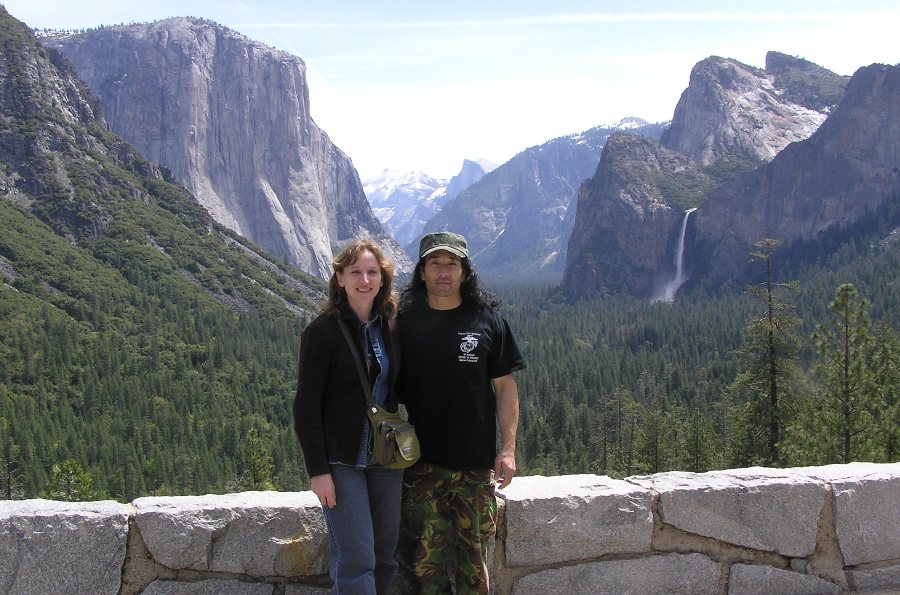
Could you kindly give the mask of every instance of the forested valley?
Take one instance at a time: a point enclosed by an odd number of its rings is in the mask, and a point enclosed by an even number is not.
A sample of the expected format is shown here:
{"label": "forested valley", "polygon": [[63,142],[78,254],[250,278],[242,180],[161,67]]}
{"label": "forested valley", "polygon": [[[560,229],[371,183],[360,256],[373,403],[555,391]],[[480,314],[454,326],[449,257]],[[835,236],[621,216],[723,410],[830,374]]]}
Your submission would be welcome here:
{"label": "forested valley", "polygon": [[[762,244],[753,267],[759,274],[751,289],[727,291],[696,285],[672,303],[653,303],[611,295],[569,304],[553,285],[497,284],[488,286],[504,300],[502,310],[516,334],[529,367],[517,374],[521,403],[518,448],[519,474],[596,473],[619,477],[673,470],[697,471],[754,465],[795,466],[847,461],[897,461],[900,381],[900,285],[900,247],[897,240],[874,235],[849,242],[813,266],[788,267],[775,244]],[[241,315],[187,292],[174,280],[154,281],[149,271],[134,270],[112,317],[97,293],[94,310],[73,315],[37,297],[25,278],[0,286],[0,305],[4,327],[0,376],[0,432],[3,448],[2,498],[109,499],[125,501],[144,495],[185,495],[258,489],[301,490],[309,487],[293,432],[290,410],[296,384],[298,338],[306,318]],[[78,255],[61,241],[52,251],[71,264]],[[777,401],[771,401],[771,387],[777,386]]]}
{"label": "forested valley", "polygon": [[[0,343],[0,499],[129,500],[142,496],[220,493],[247,490],[304,490],[309,486],[292,426],[291,404],[296,386],[299,335],[323,296],[325,284],[214,221],[167,169],[154,165],[95,116],[100,109],[59,54],[42,47],[27,28],[0,9],[0,75],[6,92],[0,95]],[[805,246],[784,246],[760,237],[746,278],[725,287],[690,279],[671,303],[653,303],[612,294],[569,302],[554,283],[484,281],[505,301],[503,307],[529,366],[517,374],[521,405],[517,457],[520,474],[598,473],[618,477],[672,470],[698,471],[752,465],[785,466],[897,459],[900,332],[900,209],[895,191],[878,212],[868,211],[847,228],[823,234]]]}
{"label": "forested valley", "polygon": [[[714,292],[701,288],[670,303],[652,303],[614,296],[574,304],[554,303],[552,287],[543,294],[531,288],[504,287],[505,313],[519,336],[529,369],[519,375],[521,418],[519,432],[520,473],[529,474],[597,473],[618,477],[674,470],[697,471],[758,465],[797,466],[858,461],[898,461],[898,424],[900,420],[900,292],[898,243],[860,245],[852,241],[818,265],[807,267],[792,281],[773,282],[769,293],[765,287],[767,264],[775,272],[779,267],[777,247],[759,254],[759,282],[743,292]],[[777,405],[769,401],[773,384],[777,387]],[[773,319],[768,317],[770,293],[773,303]]]}

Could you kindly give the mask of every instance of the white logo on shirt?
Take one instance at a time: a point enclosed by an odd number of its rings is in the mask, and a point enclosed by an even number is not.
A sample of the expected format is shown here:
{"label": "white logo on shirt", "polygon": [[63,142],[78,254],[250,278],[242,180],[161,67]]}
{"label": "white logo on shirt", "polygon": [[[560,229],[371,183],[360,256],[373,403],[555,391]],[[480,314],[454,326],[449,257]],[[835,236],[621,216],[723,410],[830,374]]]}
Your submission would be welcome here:
{"label": "white logo on shirt", "polygon": [[471,353],[477,348],[479,333],[468,332],[466,333],[459,333],[462,337],[460,345],[461,354],[459,356],[458,361],[463,362],[477,362],[479,358]]}

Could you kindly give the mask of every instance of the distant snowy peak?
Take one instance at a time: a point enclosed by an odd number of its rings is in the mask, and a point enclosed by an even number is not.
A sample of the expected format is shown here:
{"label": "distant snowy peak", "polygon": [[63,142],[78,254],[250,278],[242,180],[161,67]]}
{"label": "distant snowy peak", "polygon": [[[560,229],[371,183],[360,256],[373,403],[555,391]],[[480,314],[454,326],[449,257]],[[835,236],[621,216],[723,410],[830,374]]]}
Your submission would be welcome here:
{"label": "distant snowy peak", "polygon": [[602,124],[595,128],[626,131],[640,129],[650,124],[651,123],[639,117],[629,116],[623,118],[615,123]]}
{"label": "distant snowy peak", "polygon": [[372,207],[379,206],[386,202],[393,202],[404,196],[413,196],[417,199],[429,199],[436,192],[441,192],[448,182],[444,179],[436,179],[420,172],[403,172],[385,169],[379,173],[363,181],[363,188]]}
{"label": "distant snowy peak", "polygon": [[407,245],[417,240],[426,222],[434,216],[445,203],[479,180],[489,171],[496,168],[494,164],[484,160],[464,160],[460,172],[450,180],[433,178],[421,172],[402,172],[395,170],[385,170],[363,181],[363,189],[376,216],[401,245]]}
{"label": "distant snowy peak", "polygon": [[649,122],[641,118],[629,116],[622,119],[616,124],[610,127],[615,128],[622,130],[635,130],[647,126]]}

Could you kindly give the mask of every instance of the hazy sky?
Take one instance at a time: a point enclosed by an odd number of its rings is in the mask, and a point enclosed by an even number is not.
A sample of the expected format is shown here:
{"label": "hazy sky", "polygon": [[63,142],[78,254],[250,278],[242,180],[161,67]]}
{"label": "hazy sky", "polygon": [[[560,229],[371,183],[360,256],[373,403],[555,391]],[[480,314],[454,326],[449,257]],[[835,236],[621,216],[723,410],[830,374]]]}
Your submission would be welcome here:
{"label": "hazy sky", "polygon": [[900,45],[894,39],[900,26],[900,1],[798,0],[632,2],[505,0],[408,1],[338,0],[141,0],[0,0],[11,14],[31,27],[75,29],[184,16],[206,17],[256,40],[303,57],[307,65],[312,116],[337,146],[350,156],[363,178],[382,169],[421,171],[445,179],[457,173],[464,158],[490,160],[500,165],[527,147],[632,115],[652,121],[669,120],[694,64],[714,54],[762,68],[769,49],[803,57],[838,73],[851,75],[858,67],[874,63],[900,63]]}

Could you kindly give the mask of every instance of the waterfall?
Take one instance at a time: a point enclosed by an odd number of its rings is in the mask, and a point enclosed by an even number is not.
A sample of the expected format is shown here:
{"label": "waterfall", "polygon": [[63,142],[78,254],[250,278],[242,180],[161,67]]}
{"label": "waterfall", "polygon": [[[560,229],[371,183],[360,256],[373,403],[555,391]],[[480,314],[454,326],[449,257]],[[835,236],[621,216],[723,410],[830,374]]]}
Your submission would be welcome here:
{"label": "waterfall", "polygon": [[692,208],[685,211],[676,252],[673,262],[676,268],[676,273],[674,278],[666,284],[661,293],[654,301],[665,301],[669,302],[673,301],[677,292],[680,287],[687,279],[684,273],[684,243],[689,216],[697,209]]}

